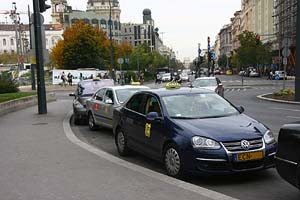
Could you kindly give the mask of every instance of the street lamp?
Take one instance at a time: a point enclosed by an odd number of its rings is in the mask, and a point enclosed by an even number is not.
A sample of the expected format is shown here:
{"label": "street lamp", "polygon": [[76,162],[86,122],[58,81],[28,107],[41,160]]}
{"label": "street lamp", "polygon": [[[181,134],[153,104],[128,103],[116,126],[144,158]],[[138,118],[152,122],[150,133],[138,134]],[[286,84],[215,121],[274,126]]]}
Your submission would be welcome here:
{"label": "street lamp", "polygon": [[109,1],[109,23],[108,21],[109,25],[109,30],[110,46],[110,61],[112,72],[112,78],[115,82],[115,73],[114,62],[113,53],[112,38],[112,8],[111,1]]}

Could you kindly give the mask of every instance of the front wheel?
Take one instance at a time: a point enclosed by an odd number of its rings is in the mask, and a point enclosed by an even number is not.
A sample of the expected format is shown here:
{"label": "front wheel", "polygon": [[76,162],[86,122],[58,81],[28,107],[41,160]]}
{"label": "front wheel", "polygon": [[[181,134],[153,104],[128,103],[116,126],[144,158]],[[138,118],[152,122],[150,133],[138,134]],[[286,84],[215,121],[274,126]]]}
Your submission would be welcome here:
{"label": "front wheel", "polygon": [[115,137],[115,144],[116,144],[119,155],[123,156],[127,156],[129,154],[129,150],[127,144],[127,137],[121,129],[119,129],[116,134]]}
{"label": "front wheel", "polygon": [[88,116],[88,121],[89,129],[93,131],[94,131],[98,129],[98,127],[95,123],[95,121],[93,115],[90,113]]}
{"label": "front wheel", "polygon": [[164,151],[164,164],[167,174],[170,176],[178,178],[182,176],[182,164],[180,154],[178,149],[175,144],[171,144],[167,145]]}

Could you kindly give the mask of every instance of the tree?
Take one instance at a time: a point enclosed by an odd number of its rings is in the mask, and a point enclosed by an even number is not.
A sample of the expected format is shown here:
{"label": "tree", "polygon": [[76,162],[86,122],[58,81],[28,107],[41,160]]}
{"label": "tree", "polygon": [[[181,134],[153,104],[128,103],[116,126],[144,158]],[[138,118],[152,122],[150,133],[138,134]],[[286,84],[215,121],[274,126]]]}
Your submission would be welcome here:
{"label": "tree", "polygon": [[100,27],[94,27],[90,24],[86,24],[82,21],[79,21],[74,24],[66,29],[63,34],[63,40],[60,42],[58,42],[51,52],[51,62],[59,68],[69,69],[86,68],[97,68],[102,69],[107,68],[107,64],[109,60],[109,41],[105,33],[98,28]]}
{"label": "tree", "polygon": [[258,65],[259,64],[270,64],[271,62],[271,43],[267,43],[263,44],[260,40],[259,43],[256,38],[257,36],[255,33],[247,31],[246,31],[244,32],[238,36],[241,46],[238,48],[237,53],[237,57],[238,63],[242,66],[250,66],[254,67]]}
{"label": "tree", "polygon": [[0,63],[3,64],[14,64],[18,62],[17,58],[18,60],[18,58],[16,54],[12,54],[4,53],[2,54],[0,54]]}

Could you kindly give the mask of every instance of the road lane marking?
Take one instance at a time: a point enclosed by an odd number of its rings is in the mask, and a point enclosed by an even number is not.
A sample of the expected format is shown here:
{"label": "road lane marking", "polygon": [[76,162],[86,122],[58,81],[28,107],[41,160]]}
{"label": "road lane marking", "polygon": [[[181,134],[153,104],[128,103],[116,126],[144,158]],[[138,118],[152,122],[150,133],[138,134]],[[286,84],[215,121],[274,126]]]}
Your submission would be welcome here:
{"label": "road lane marking", "polygon": [[294,109],[289,109],[276,107],[272,107],[269,109],[278,110],[282,110],[289,111],[300,112],[300,110]]}
{"label": "road lane marking", "polygon": [[294,116],[286,116],[287,118],[296,119],[300,119],[300,117]]}
{"label": "road lane marking", "polygon": [[176,179],[160,173],[154,171],[140,166],[121,159],[88,144],[83,142],[75,136],[72,130],[70,125],[70,121],[73,111],[70,111],[66,116],[63,121],[63,127],[65,134],[69,140],[73,143],[90,152],[94,154],[115,164],[122,166],[126,168],[145,175],[163,182],[183,189],[192,192],[196,193],[200,195],[209,199],[216,200],[238,200],[234,198],[202,187]]}

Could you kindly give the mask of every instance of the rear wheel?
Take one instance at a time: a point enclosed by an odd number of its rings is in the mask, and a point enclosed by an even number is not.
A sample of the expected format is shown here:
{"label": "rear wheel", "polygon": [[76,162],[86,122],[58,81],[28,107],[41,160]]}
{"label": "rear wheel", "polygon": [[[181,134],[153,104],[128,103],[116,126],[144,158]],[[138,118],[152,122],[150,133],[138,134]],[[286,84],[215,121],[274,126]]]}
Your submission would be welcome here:
{"label": "rear wheel", "polygon": [[127,156],[129,152],[129,150],[127,144],[127,137],[121,129],[118,129],[117,134],[115,136],[115,142],[117,147],[118,153],[122,156]]}
{"label": "rear wheel", "polygon": [[169,144],[165,147],[164,154],[164,164],[167,174],[170,176],[178,178],[182,176],[182,163],[180,154],[178,149],[176,145],[174,144]]}
{"label": "rear wheel", "polygon": [[88,116],[88,121],[89,129],[93,131],[97,130],[98,128],[98,127],[95,123],[95,121],[93,116],[90,112]]}

